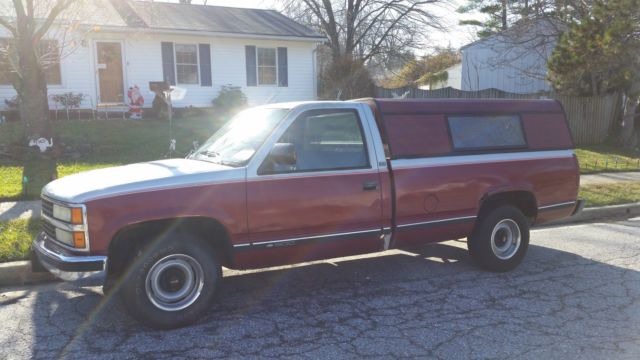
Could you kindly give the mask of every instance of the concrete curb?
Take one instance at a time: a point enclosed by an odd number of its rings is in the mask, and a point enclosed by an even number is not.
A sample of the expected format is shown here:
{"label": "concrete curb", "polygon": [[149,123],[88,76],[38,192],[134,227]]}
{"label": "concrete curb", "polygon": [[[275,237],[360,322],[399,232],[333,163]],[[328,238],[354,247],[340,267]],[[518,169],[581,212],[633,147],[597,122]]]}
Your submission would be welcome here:
{"label": "concrete curb", "polygon": [[40,272],[36,273],[32,272],[30,261],[14,261],[16,262],[0,263],[0,287],[21,285],[38,283],[55,281],[57,278],[52,274],[48,272]]}
{"label": "concrete curb", "polygon": [[[569,224],[626,217],[633,217],[640,216],[640,202],[636,203],[608,206],[584,209],[581,213],[573,217],[552,222],[543,224],[549,226]],[[16,261],[18,262],[0,263],[0,287],[13,286],[46,282],[57,281],[56,277],[48,272],[42,273],[35,273],[31,271],[31,261]]]}
{"label": "concrete curb", "polygon": [[581,213],[571,217],[543,224],[546,225],[559,225],[586,222],[597,220],[602,220],[625,217],[635,217],[640,216],[640,202],[634,203],[588,208],[584,209]]}

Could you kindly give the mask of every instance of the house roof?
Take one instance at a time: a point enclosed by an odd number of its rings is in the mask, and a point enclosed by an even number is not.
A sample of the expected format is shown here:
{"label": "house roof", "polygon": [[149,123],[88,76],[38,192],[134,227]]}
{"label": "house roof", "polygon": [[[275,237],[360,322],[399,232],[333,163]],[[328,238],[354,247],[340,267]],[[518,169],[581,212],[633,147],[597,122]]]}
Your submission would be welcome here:
{"label": "house roof", "polygon": [[508,29],[482,38],[460,47],[461,51],[480,44],[491,41],[499,41],[502,39],[509,38],[516,39],[514,38],[524,39],[523,41],[541,36],[555,36],[562,30],[566,29],[566,25],[555,19],[546,17],[530,20],[524,19],[515,23]]}
{"label": "house roof", "polygon": [[[192,5],[162,2],[123,0],[80,0],[60,16],[61,21],[76,21],[84,25],[101,26],[107,28],[114,28],[151,31],[156,30],[165,32],[194,33],[230,35],[246,35],[247,37],[294,38],[322,41],[325,37],[311,29],[273,10],[254,9],[204,5]],[[0,7],[8,18],[14,16],[11,0],[0,0]],[[39,12],[43,18],[49,9],[42,8]]]}
{"label": "house roof", "polygon": [[305,26],[298,23],[274,10],[268,10],[199,5],[189,5],[174,3],[139,1],[129,1],[128,3],[134,11],[150,29],[201,31],[205,32],[292,37],[313,38],[325,38],[322,35]]}

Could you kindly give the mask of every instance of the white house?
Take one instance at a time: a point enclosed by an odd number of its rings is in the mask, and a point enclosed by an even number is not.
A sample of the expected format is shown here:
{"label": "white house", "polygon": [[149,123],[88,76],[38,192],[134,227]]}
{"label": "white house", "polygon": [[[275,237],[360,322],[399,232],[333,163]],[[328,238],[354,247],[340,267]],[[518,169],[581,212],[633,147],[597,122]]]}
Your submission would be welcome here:
{"label": "white house", "polygon": [[457,64],[453,65],[444,70],[447,74],[447,80],[439,82],[430,87],[426,90],[432,90],[449,87],[460,90],[461,88],[461,75],[462,63]]}
{"label": "white house", "polygon": [[[175,107],[193,106],[204,107],[209,106],[221,87],[227,84],[241,87],[252,105],[276,102],[315,99],[316,93],[315,48],[325,37],[273,10],[248,9],[142,1],[116,0],[79,0],[78,4],[66,11],[46,37],[45,46],[54,54],[47,72],[50,94],[73,92],[85,95],[81,108],[95,108],[100,104],[127,104],[127,88],[136,85],[140,88],[145,99],[145,106],[150,106],[154,95],[149,89],[149,82],[165,80],[187,91],[185,98],[174,103]],[[16,94],[10,83],[10,67],[0,59],[0,109],[5,106],[4,100],[13,98]],[[11,0],[0,0],[1,15],[10,18]],[[9,32],[0,26],[0,46],[8,43]]]}
{"label": "white house", "polygon": [[546,81],[547,71],[547,62],[557,42],[558,36],[562,30],[562,26],[556,22],[548,19],[541,19],[534,21],[515,24],[508,30],[482,39],[462,47],[461,88],[468,91],[474,91],[492,88],[515,93],[532,93],[551,90],[550,84]]}

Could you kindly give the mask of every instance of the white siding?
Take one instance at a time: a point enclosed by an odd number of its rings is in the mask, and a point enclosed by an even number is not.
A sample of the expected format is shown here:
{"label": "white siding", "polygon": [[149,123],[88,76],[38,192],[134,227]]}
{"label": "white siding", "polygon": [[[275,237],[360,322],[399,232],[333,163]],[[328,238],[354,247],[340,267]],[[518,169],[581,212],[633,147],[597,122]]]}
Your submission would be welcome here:
{"label": "white siding", "polygon": [[[148,89],[148,82],[163,80],[161,49],[161,42],[165,41],[178,43],[209,44],[211,49],[212,73],[212,86],[188,85],[177,85],[188,90],[184,100],[174,102],[175,107],[195,106],[200,107],[211,106],[211,101],[218,93],[222,85],[229,84],[241,87],[243,92],[247,95],[250,105],[278,102],[313,100],[315,96],[314,51],[316,44],[312,42],[284,40],[267,40],[178,35],[172,35],[141,33],[92,33],[86,37],[72,53],[62,59],[62,86],[49,86],[49,93],[80,92],[89,96],[91,100],[84,103],[83,107],[88,108],[98,102],[95,56],[95,41],[121,41],[123,45],[125,94],[129,86],[138,85],[144,97],[146,107],[150,107],[154,96]],[[267,47],[288,47],[288,87],[269,86],[246,87],[245,45],[251,45]],[[10,99],[16,94],[11,86],[0,86],[0,109],[5,106],[4,99]]]}
{"label": "white siding", "polygon": [[458,63],[446,69],[448,75],[447,80],[434,85],[430,90],[450,87],[456,89],[461,90],[461,78],[462,64]]}

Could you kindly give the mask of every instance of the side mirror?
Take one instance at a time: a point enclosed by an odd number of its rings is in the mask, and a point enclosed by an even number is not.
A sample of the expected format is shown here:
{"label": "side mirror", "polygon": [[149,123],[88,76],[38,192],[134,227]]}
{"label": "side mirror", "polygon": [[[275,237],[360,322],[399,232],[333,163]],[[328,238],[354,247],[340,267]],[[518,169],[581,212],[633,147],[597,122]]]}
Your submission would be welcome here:
{"label": "side mirror", "polygon": [[294,144],[290,143],[276,143],[270,152],[269,158],[273,164],[282,165],[292,166],[296,164],[297,160]]}

